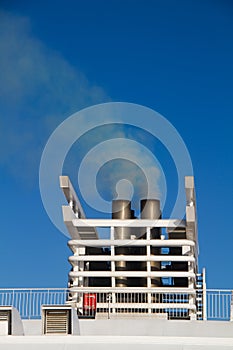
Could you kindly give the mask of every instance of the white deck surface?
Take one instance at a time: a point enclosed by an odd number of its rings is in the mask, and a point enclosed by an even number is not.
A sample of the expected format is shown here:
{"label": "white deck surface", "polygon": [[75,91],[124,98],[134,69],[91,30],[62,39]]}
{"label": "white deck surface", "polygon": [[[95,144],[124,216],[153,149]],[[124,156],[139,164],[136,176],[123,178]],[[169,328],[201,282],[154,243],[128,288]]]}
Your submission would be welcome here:
{"label": "white deck surface", "polygon": [[0,337],[0,348],[4,350],[9,350],[13,349],[22,350],[31,350],[42,349],[57,350],[71,350],[75,349],[84,350],[134,350],[144,350],[142,349],[151,350],[195,350],[212,350],[210,349],[226,350],[233,349],[233,338],[195,337],[164,337],[142,336],[23,336],[8,336],[4,337]]}
{"label": "white deck surface", "polygon": [[0,336],[0,350],[7,350],[16,349],[19,350],[35,350],[39,349],[64,350],[130,350],[153,350],[207,350],[214,349],[218,350],[233,349],[233,322],[209,321],[168,321],[164,319],[146,319],[141,317],[137,319],[119,319],[83,320],[79,320],[80,326],[80,335],[41,335],[42,327],[41,320],[31,320],[23,321],[25,336]]}

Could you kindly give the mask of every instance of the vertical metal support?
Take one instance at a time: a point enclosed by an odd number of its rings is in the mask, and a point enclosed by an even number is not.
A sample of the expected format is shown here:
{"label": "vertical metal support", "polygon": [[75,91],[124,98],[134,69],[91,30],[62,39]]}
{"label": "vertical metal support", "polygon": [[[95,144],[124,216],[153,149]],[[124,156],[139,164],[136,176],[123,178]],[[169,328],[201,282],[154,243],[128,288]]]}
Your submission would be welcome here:
{"label": "vertical metal support", "polygon": [[110,239],[113,240],[115,239],[114,234],[114,228],[112,225],[110,228]]}
{"label": "vertical metal support", "polygon": [[32,296],[32,291],[30,288],[29,299],[28,301],[29,305],[29,319],[32,317],[30,317],[32,313],[32,309],[31,309],[33,306],[32,301],[33,303]]}
{"label": "vertical metal support", "polygon": [[108,307],[108,319],[110,319],[111,307],[111,303],[112,299],[111,301],[112,297],[110,291],[107,295]]}
{"label": "vertical metal support", "polygon": [[[150,288],[151,288],[151,277],[149,275],[151,271],[151,261],[149,260],[147,260],[147,274],[148,272],[147,281],[147,287]],[[149,259],[151,255],[151,248],[148,244],[146,247],[147,259]],[[148,240],[150,240],[150,229],[151,228],[147,227],[147,231],[146,238]]]}
{"label": "vertical metal support", "polygon": [[204,267],[202,272],[203,282],[203,287],[202,285],[203,291],[203,320],[207,320],[207,304],[206,287],[206,271]]}
{"label": "vertical metal support", "polygon": [[[74,287],[83,287],[84,285],[83,280],[84,282],[83,277],[76,277],[71,279],[68,283],[69,288]],[[78,257],[81,255],[85,255],[86,248],[84,247],[74,247],[74,256]],[[73,293],[73,292],[69,294],[69,299],[68,297],[69,302],[73,303],[77,303],[77,302],[79,298],[79,294],[77,293]],[[79,259],[73,268],[73,271],[77,271],[83,270],[84,264],[84,262],[80,263]]]}
{"label": "vertical metal support", "polygon": [[[82,271],[86,270],[84,269],[85,265],[84,267],[84,262],[82,261],[80,261],[77,266],[74,267],[74,271]],[[83,287],[85,286],[85,282],[84,277],[79,277],[78,280],[78,286]],[[85,255],[86,249],[85,247],[79,247],[78,250],[78,254],[81,255]],[[74,284],[75,286],[75,282],[74,280]]]}
{"label": "vertical metal support", "polygon": [[[191,320],[196,320],[197,316],[196,311],[197,313],[197,309],[195,312],[191,307],[189,310],[189,315]],[[189,305],[192,306],[195,304],[195,298],[193,294],[189,294]],[[194,281],[190,276],[188,279],[188,288],[193,289],[194,287]],[[188,262],[188,272],[193,273],[194,271],[194,269],[193,262]]]}
{"label": "vertical metal support", "polygon": [[233,289],[231,292],[231,298],[230,313],[230,321],[233,322]]}
{"label": "vertical metal support", "polygon": [[[115,262],[112,258],[114,258],[115,254],[115,247],[113,246],[110,247],[111,250],[111,272],[115,272]],[[113,240],[115,239],[114,231],[114,227],[111,226],[110,231],[110,239]],[[114,275],[112,278],[111,276],[111,282],[112,288],[115,288],[116,284]],[[115,304],[116,302],[116,297],[115,293],[112,293],[112,303]],[[115,308],[113,308],[112,311],[112,313],[114,313],[116,312]]]}
{"label": "vertical metal support", "polygon": [[15,292],[13,288],[12,302],[12,305],[15,306]]}
{"label": "vertical metal support", "polygon": [[[150,261],[151,253],[151,248],[148,244],[146,247],[147,257],[147,271],[148,275],[150,274],[151,270],[151,259]],[[146,239],[149,240],[150,240],[151,231],[150,227],[147,227],[146,232]],[[151,288],[151,277],[149,276],[147,276],[147,288]],[[151,304],[152,301],[151,294],[152,293],[148,293],[148,304]],[[150,306],[148,309],[148,313],[151,314],[152,311]]]}
{"label": "vertical metal support", "polygon": [[[83,286],[82,283],[83,279],[80,277],[75,277],[77,278],[73,278],[72,282],[72,286],[77,286],[77,287],[81,285],[82,286]],[[79,248],[75,248],[74,256],[84,255],[85,254],[85,250],[84,246],[83,248],[77,247]],[[73,267],[73,271],[77,271],[81,270],[81,263],[79,260],[76,265]]]}
{"label": "vertical metal support", "polygon": [[[151,277],[149,276],[151,271],[151,261],[152,260],[147,260],[147,273],[148,273],[147,280],[147,287],[150,288],[151,288]],[[147,259],[149,259],[151,256],[151,248],[148,244],[146,247],[147,257]],[[149,240],[150,240],[150,227],[147,227],[146,239]]]}
{"label": "vertical metal support", "polygon": [[[115,248],[112,244],[110,248],[111,252],[111,271],[114,272],[115,272],[115,262],[113,258],[114,258],[115,254]],[[110,239],[113,240],[114,240],[114,227],[111,227],[110,232]],[[115,277],[111,277],[111,282],[112,288],[115,288]]]}

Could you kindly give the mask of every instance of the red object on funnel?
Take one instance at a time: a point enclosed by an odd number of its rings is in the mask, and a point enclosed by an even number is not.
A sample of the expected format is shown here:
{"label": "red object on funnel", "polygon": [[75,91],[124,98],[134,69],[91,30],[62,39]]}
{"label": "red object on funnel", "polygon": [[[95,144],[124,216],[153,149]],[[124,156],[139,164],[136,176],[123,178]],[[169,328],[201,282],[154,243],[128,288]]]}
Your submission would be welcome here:
{"label": "red object on funnel", "polygon": [[83,311],[84,315],[89,316],[95,316],[97,305],[97,298],[95,293],[84,293],[83,298]]}

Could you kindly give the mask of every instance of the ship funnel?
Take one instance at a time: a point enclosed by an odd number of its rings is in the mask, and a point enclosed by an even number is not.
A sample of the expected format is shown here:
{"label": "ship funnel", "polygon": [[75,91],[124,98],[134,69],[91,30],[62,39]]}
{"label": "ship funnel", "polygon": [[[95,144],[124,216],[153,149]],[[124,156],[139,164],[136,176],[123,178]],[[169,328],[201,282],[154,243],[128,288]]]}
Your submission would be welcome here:
{"label": "ship funnel", "polygon": [[[140,203],[141,219],[147,219],[156,220],[161,218],[160,201],[156,199],[142,199]],[[160,239],[161,232],[161,228],[152,228],[150,234],[150,239]],[[160,262],[152,261],[151,264],[151,271],[161,270],[161,266]],[[151,286],[153,287],[160,286],[161,284],[161,279],[159,278],[153,278],[151,281]],[[151,254],[154,255],[161,255],[160,248],[152,247],[151,245],[150,250],[151,248]],[[142,238],[146,238],[146,231],[145,231],[143,232],[142,233]]]}
{"label": "ship funnel", "polygon": [[[134,213],[131,209],[131,203],[129,200],[125,200],[121,199],[122,200],[113,200],[112,205],[112,219],[129,219],[134,218]],[[115,230],[114,234],[114,238],[118,240],[123,239],[130,239],[131,231],[131,229],[127,227],[116,227]],[[116,278],[116,287],[126,287],[128,286],[128,282],[127,277],[120,277]],[[118,255],[128,255],[129,253],[129,248],[124,246],[120,246],[115,248],[115,254]],[[118,261],[115,263],[116,271],[127,271],[127,262],[125,261]]]}

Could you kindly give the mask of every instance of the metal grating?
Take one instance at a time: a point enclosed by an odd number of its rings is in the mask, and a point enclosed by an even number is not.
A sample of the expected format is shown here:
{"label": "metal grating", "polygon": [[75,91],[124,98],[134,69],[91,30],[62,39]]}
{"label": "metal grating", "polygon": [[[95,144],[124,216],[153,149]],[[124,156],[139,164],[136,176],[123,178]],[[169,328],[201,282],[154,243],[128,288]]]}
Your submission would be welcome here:
{"label": "metal grating", "polygon": [[0,335],[11,335],[12,333],[11,316],[11,310],[0,310]]}
{"label": "metal grating", "polygon": [[0,321],[3,321],[8,322],[9,318],[10,314],[9,316],[9,311],[7,310],[0,310]]}
{"label": "metal grating", "polygon": [[46,310],[45,313],[45,334],[70,334],[70,310]]}

